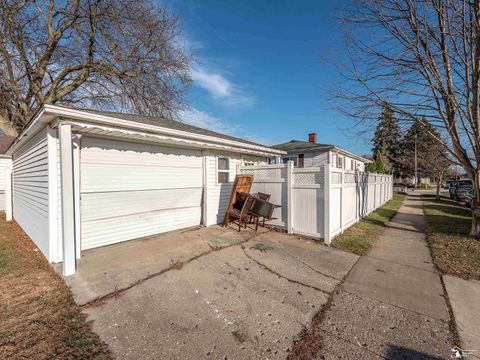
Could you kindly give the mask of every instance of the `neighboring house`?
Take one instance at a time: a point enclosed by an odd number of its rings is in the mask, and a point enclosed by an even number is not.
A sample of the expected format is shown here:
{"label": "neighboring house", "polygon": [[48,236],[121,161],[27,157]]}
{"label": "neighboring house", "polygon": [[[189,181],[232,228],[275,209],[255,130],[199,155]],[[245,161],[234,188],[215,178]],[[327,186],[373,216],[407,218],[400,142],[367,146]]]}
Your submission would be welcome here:
{"label": "neighboring house", "polygon": [[0,135],[0,211],[5,211],[5,192],[6,170],[11,169],[12,165],[12,161],[10,156],[5,155],[5,152],[15,139],[17,137],[5,135]]}
{"label": "neighboring house", "polygon": [[222,222],[238,164],[265,164],[269,157],[284,155],[282,151],[237,138],[162,118],[45,105],[34,117],[9,149],[8,154],[13,156],[13,217],[32,239],[50,262],[64,262],[64,274],[69,275],[75,271],[75,260],[71,269],[70,264],[85,250],[169,231],[200,225],[208,226]]}
{"label": "neighboring house", "polygon": [[366,165],[372,161],[365,158],[347,151],[337,146],[317,143],[317,133],[310,133],[308,136],[308,141],[293,140],[289,142],[272,146],[273,148],[285,151],[287,154],[283,156],[269,159],[270,163],[281,161],[285,163],[290,160],[293,161],[295,167],[303,167],[320,166],[330,164],[331,167],[340,169],[365,171]]}

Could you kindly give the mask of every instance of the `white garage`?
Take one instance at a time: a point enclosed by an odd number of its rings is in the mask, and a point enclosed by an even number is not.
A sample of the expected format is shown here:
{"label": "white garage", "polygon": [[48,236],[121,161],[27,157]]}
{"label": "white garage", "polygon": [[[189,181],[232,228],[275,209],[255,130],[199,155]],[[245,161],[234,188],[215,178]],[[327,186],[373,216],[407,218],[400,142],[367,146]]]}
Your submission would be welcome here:
{"label": "white garage", "polygon": [[[13,217],[32,239],[50,262],[63,262],[64,275],[74,274],[76,260],[89,249],[199,225],[207,226],[218,223],[223,217],[238,164],[264,164],[268,157],[284,155],[283,151],[175,121],[159,118],[91,110],[81,110],[49,105],[45,105],[32,120],[6,153],[13,157]],[[28,211],[24,210],[25,194],[28,194]],[[39,157],[39,150],[44,156]]]}
{"label": "white garage", "polygon": [[82,250],[115,243],[136,238],[194,226],[201,224],[202,206],[202,152],[197,150],[178,149],[146,144],[126,142],[88,137],[81,137],[81,146],[80,188],[81,194],[80,208],[81,212],[81,246]]}

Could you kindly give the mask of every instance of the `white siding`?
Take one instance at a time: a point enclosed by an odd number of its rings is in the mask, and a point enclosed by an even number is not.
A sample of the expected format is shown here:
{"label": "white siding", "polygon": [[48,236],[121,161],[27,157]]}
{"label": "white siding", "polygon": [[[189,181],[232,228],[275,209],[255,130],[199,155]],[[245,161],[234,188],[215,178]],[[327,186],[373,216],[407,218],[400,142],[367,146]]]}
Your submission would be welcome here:
{"label": "white siding", "polygon": [[11,168],[12,168],[12,160],[10,159],[4,158],[0,158],[0,211],[4,211],[5,209],[5,175],[6,177],[5,170]]}
{"label": "white siding", "polygon": [[[237,169],[237,165],[241,165],[245,161],[252,162],[256,165],[266,164],[266,158],[262,157],[246,156],[242,157],[242,155],[232,153],[210,152],[205,159],[206,160],[207,190],[206,190],[208,199],[206,219],[206,224],[207,226],[223,222],[224,216],[231,192]],[[230,159],[229,164],[229,183],[217,184],[217,156],[227,157]]]}
{"label": "white siding", "polygon": [[36,135],[26,144],[13,155],[13,217],[29,236],[48,259],[50,259],[49,246],[49,242],[48,201],[48,151],[46,129]]}
{"label": "white siding", "polygon": [[[354,160],[356,165],[358,165],[358,170],[363,172],[364,170],[365,172],[365,163],[361,161],[357,160],[345,155],[339,154],[335,152],[330,152],[326,157],[326,159],[321,159],[322,162],[321,165],[327,164],[327,160],[329,155],[330,157],[330,163],[332,168],[334,169],[338,168],[336,166],[335,156],[339,156],[343,158],[343,169],[350,170],[356,170],[351,168],[351,160]],[[319,160],[319,166],[320,164],[320,158]]]}
{"label": "white siding", "polygon": [[310,166],[318,167],[319,166],[327,165],[329,161],[329,152],[317,152],[313,158],[312,160],[312,164]]}
{"label": "white siding", "polygon": [[[334,157],[338,154],[335,152],[329,151],[317,152],[304,152],[304,167],[316,167],[323,166],[329,164],[332,168],[336,168],[336,162]],[[343,158],[343,163],[344,169],[351,170],[351,162],[352,158],[341,154],[337,155]],[[361,171],[365,171],[365,164],[358,160],[353,159],[355,163],[359,165],[358,169]],[[289,154],[289,156],[298,156],[298,154]]]}
{"label": "white siding", "polygon": [[199,225],[201,220],[202,178],[202,156],[200,151],[165,147],[157,145],[84,137],[81,140],[80,180],[81,186],[81,248],[87,249],[178,229]]}

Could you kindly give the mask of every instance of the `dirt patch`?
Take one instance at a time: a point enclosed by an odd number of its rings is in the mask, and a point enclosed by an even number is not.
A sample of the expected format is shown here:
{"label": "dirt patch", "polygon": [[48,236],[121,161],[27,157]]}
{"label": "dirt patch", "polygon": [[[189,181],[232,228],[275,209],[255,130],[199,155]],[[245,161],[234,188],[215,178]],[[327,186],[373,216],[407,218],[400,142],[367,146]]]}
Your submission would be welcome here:
{"label": "dirt patch", "polygon": [[108,347],[91,330],[79,308],[74,302],[70,292],[63,281],[54,271],[40,252],[19,226],[15,223],[6,223],[3,217],[0,221],[0,358],[35,359],[111,359]]}

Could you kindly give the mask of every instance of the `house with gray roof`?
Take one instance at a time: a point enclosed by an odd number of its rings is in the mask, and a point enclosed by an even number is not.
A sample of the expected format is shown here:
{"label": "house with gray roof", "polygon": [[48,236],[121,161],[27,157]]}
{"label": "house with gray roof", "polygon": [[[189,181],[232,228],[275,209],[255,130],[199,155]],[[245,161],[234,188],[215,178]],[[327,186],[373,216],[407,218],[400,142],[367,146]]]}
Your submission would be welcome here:
{"label": "house with gray roof", "polygon": [[248,164],[255,165],[266,164],[268,158],[286,155],[284,151],[176,121],[162,118],[48,105],[44,105],[37,113],[9,148],[6,154],[13,159],[12,191],[13,195],[12,216],[31,238],[49,261],[53,263],[63,262],[63,275],[72,275],[75,271],[76,262],[86,250],[175,230],[202,225],[208,226],[221,222],[227,207],[238,165]]}
{"label": "house with gray roof", "polygon": [[281,150],[287,152],[283,156],[269,159],[271,163],[279,161],[285,163],[290,160],[293,161],[295,167],[301,167],[321,166],[329,164],[331,167],[341,169],[365,171],[366,165],[371,161],[368,159],[350,152],[335,145],[317,143],[317,133],[310,133],[308,136],[308,141],[292,140],[288,142],[271,146],[275,149]]}

